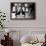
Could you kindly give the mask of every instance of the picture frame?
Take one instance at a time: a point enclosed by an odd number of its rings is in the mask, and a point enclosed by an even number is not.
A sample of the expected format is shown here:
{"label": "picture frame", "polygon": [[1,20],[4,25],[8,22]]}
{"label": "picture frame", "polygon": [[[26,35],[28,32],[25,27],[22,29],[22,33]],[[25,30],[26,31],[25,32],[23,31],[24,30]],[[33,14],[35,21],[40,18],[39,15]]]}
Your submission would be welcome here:
{"label": "picture frame", "polygon": [[10,16],[11,20],[35,20],[36,18],[36,11],[35,6],[36,8],[35,3],[36,2],[11,2],[10,5],[11,3],[10,7],[11,5],[10,10]]}

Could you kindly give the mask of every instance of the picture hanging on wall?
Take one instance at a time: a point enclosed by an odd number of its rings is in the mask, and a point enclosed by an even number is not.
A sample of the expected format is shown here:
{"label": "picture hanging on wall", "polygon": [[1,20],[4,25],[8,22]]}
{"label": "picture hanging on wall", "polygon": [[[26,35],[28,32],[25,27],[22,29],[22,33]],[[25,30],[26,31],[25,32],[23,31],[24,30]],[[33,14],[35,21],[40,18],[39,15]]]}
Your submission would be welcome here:
{"label": "picture hanging on wall", "polygon": [[10,18],[13,20],[32,20],[33,19],[34,21],[36,17],[35,12],[35,3],[33,2],[11,2],[10,5],[11,3],[10,12]]}

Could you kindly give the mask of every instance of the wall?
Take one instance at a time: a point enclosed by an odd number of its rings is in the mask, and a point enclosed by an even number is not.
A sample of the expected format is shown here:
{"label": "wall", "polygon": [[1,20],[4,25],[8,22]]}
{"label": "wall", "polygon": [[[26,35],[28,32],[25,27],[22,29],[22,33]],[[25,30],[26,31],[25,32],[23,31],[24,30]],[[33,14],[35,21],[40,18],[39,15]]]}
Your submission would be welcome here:
{"label": "wall", "polygon": [[[13,2],[22,2],[22,0],[0,0],[0,10],[3,10],[1,11],[6,12],[7,19],[7,23],[4,25],[7,27],[46,27],[46,7],[45,3],[46,5],[46,0],[23,0],[23,2],[28,2],[26,1],[31,2],[36,2],[36,20],[10,20],[10,3]],[[21,24],[20,25],[20,23],[21,23]]]}

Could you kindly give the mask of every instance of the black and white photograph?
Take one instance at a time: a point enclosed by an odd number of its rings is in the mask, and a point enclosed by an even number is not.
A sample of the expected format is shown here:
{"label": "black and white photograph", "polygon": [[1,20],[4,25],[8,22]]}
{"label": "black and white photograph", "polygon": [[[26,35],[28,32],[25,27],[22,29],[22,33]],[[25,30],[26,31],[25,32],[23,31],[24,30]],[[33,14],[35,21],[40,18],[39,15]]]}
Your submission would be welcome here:
{"label": "black and white photograph", "polygon": [[35,19],[35,3],[27,2],[15,2],[11,3],[11,8],[10,6],[11,10],[10,9],[11,13],[10,16],[11,14],[11,19],[22,20],[28,20]]}

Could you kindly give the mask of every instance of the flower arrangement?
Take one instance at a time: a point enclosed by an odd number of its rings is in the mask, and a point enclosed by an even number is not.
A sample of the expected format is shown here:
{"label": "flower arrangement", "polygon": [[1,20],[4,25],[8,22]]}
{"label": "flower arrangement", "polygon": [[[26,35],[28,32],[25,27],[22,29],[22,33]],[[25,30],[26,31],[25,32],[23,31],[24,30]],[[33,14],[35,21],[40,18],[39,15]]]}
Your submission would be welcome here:
{"label": "flower arrangement", "polygon": [[6,19],[6,16],[4,12],[0,12],[0,27],[3,28],[5,26],[3,26]]}

